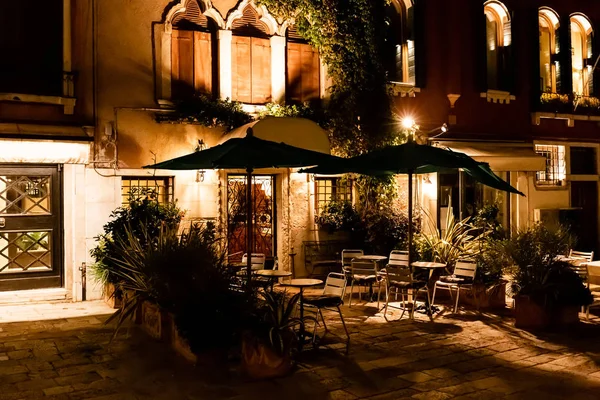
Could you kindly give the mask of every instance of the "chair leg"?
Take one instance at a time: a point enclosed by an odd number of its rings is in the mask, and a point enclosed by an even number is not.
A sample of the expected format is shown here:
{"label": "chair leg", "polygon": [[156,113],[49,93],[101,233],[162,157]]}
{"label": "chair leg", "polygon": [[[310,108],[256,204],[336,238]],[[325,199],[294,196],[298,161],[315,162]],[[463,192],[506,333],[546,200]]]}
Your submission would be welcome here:
{"label": "chair leg", "polygon": [[318,323],[318,319],[320,310],[321,309],[317,308],[317,312],[316,314],[312,338],[313,346],[316,345],[316,336]]}
{"label": "chair leg", "polygon": [[413,320],[414,320],[414,314],[416,307],[416,303],[418,295],[418,290],[416,293],[414,289],[412,290],[413,296],[413,304],[410,313],[410,319]]}
{"label": "chair leg", "polygon": [[349,309],[351,306],[352,298],[353,294],[354,280],[352,280],[351,284],[351,288],[349,296]]}
{"label": "chair leg", "polygon": [[430,297],[429,291],[427,287],[426,286],[427,301],[428,299],[429,309],[429,317],[432,322],[433,320],[433,303],[431,298]]}
{"label": "chair leg", "polygon": [[385,300],[386,300],[384,308],[384,317],[387,321],[387,313],[389,302],[389,298],[390,292],[389,294],[390,289],[388,285],[386,283],[385,288]]}
{"label": "chair leg", "polygon": [[437,283],[438,282],[434,283],[434,288],[431,301],[431,306],[435,305],[434,304],[435,296],[437,287]]}
{"label": "chair leg", "polygon": [[328,331],[328,330],[324,317],[322,313],[322,311],[319,307],[318,310],[318,311],[321,317],[322,322],[323,322],[325,333],[329,332]]}
{"label": "chair leg", "polygon": [[381,291],[381,281],[379,281],[379,289],[377,297],[377,309],[379,309],[380,303],[380,297],[379,295]]}
{"label": "chair leg", "polygon": [[460,285],[458,285],[456,286],[457,292],[456,301],[454,311],[454,313],[457,313],[459,300],[460,292]]}
{"label": "chair leg", "polygon": [[341,310],[339,306],[337,306],[337,310],[340,316],[341,321],[347,337],[346,350],[346,355],[348,354],[349,350],[350,341],[350,337],[344,320]]}

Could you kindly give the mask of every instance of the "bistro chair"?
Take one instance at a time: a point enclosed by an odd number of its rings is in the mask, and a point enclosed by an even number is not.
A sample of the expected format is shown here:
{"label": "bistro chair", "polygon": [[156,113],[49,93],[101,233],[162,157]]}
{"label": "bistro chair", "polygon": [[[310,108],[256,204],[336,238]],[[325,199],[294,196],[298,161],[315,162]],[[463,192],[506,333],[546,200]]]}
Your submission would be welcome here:
{"label": "bistro chair", "polygon": [[593,259],[594,252],[593,251],[589,252],[577,251],[571,249],[568,257],[574,259],[578,260],[582,260],[584,262],[591,262]]}
{"label": "bistro chair", "polygon": [[[598,292],[594,290],[592,290],[593,301],[592,304],[588,305],[585,310],[586,314],[586,319],[589,320],[589,315],[590,307],[600,305],[600,300],[597,296]],[[588,278],[594,277],[599,278],[600,278],[600,269],[596,267],[589,268],[588,266]],[[590,279],[588,279],[587,285],[589,289],[590,287]],[[595,284],[593,288],[598,288]]]}
{"label": "bistro chair", "polygon": [[449,291],[452,298],[452,289],[456,289],[456,298],[454,310],[455,314],[458,309],[460,290],[463,287],[472,288],[477,268],[476,262],[472,261],[458,261],[455,266],[453,274],[448,276],[442,276],[439,280],[435,282],[432,297],[432,305],[434,304],[435,296],[437,288],[450,290]]}
{"label": "bistro chair", "polygon": [[[383,270],[380,271],[380,275],[383,279],[387,279],[386,278],[385,272],[388,266],[404,266],[409,267],[408,261],[409,262],[408,251],[392,250],[389,257],[388,262]],[[380,284],[378,297],[379,296],[380,298],[381,286]],[[395,295],[395,300],[397,300],[398,292]],[[384,287],[385,290],[385,284]]]}
{"label": "bistro chair", "polygon": [[313,334],[313,344],[316,344],[316,333],[319,317],[320,316],[325,330],[324,337],[329,331],[322,313],[323,309],[331,311],[337,311],[340,318],[347,337],[346,346],[346,354],[348,353],[350,342],[350,338],[340,307],[343,303],[343,299],[345,292],[347,277],[342,273],[337,273],[333,272],[328,274],[322,295],[305,295],[303,298],[304,307],[308,306],[316,308],[316,317]]}
{"label": "bistro chair", "polygon": [[[358,288],[359,298],[360,300],[360,287],[369,287],[369,292],[373,294],[373,284],[377,283],[381,284],[381,280],[378,274],[376,262],[370,261],[364,261],[352,259],[350,269],[347,275],[351,283],[351,288],[349,296],[349,307],[351,307],[351,301],[355,284]],[[377,307],[379,307],[379,297],[378,299]]]}
{"label": "bistro chair", "polygon": [[[251,256],[251,266],[252,270],[257,270],[264,269],[266,258],[265,254],[263,253],[252,253]],[[242,259],[242,264],[247,264],[247,260],[248,256],[247,253],[244,253]]]}
{"label": "bistro chair", "polygon": [[342,271],[349,271],[351,266],[352,260],[357,257],[360,257],[364,255],[364,251],[360,249],[343,249],[342,252]]}
{"label": "bistro chair", "polygon": [[[416,308],[416,304],[418,293],[424,289],[427,294],[427,298],[429,302],[429,292],[427,289],[427,282],[414,279],[412,271],[406,259],[406,263],[388,263],[385,269],[384,278],[386,293],[386,303],[384,309],[384,317],[387,321],[387,311],[389,307],[389,300],[393,290],[397,300],[397,294],[400,293],[402,300],[402,313],[400,318],[402,318],[406,310],[406,302],[411,303],[410,295],[412,298],[412,305],[410,313],[410,319],[414,319],[414,312]],[[393,259],[390,256],[390,261]]]}

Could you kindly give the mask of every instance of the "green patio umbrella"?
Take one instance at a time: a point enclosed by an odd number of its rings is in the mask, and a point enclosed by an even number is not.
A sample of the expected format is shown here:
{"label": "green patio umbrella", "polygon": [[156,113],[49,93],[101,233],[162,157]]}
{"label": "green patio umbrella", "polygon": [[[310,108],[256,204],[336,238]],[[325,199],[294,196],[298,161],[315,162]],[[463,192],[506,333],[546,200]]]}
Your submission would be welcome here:
{"label": "green patio umbrella", "polygon": [[246,196],[247,216],[247,224],[246,243],[248,256],[247,261],[248,278],[251,274],[251,257],[253,245],[252,230],[252,189],[251,185],[253,170],[261,168],[291,168],[313,166],[325,163],[339,162],[339,158],[331,155],[258,138],[253,135],[252,128],[248,128],[246,136],[241,138],[232,138],[223,143],[208,149],[199,151],[183,156],[151,165],[144,166],[145,169],[190,170],[209,169],[245,169],[247,174]]}
{"label": "green patio umbrella", "polygon": [[481,183],[496,189],[525,196],[492,172],[488,164],[478,162],[465,154],[427,145],[421,145],[409,139],[407,143],[401,145],[384,147],[365,154],[348,159],[328,160],[318,166],[301,170],[300,172],[325,174],[356,173],[371,175],[408,174],[408,200],[409,226],[408,231],[409,253],[409,264],[413,258],[412,250],[413,232],[412,220],[413,204],[413,192],[412,175],[439,172],[456,169],[461,169]]}

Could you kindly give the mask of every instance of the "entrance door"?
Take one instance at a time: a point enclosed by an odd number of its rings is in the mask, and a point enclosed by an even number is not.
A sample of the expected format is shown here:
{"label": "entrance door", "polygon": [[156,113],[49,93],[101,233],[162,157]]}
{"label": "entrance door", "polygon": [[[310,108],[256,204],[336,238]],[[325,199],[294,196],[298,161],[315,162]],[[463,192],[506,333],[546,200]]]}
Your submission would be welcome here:
{"label": "entrance door", "polygon": [[[275,249],[275,177],[270,175],[257,175],[252,177],[253,239],[252,252],[263,253],[268,257],[273,257]],[[227,198],[228,203],[227,214],[227,226],[228,254],[231,255],[230,260],[241,260],[242,256],[246,251],[246,187],[247,179],[245,175],[228,175]]]}
{"label": "entrance door", "polygon": [[0,291],[32,289],[62,286],[61,235],[61,200],[58,167],[44,167],[0,166]]}
{"label": "entrance door", "polygon": [[570,181],[571,189],[571,207],[578,208],[583,208],[578,223],[578,227],[574,233],[577,237],[577,249],[583,251],[593,251],[598,252],[598,189],[597,182],[593,181]]}

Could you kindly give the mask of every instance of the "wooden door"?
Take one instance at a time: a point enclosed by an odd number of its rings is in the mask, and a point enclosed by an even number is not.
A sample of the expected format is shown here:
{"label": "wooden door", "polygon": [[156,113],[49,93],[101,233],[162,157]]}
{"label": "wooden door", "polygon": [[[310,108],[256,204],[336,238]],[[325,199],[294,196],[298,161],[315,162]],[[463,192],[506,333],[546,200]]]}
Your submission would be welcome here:
{"label": "wooden door", "polygon": [[573,232],[577,237],[578,241],[576,246],[577,250],[598,252],[598,185],[596,181],[575,181],[570,183],[571,187],[571,207],[582,209],[577,225]]}

